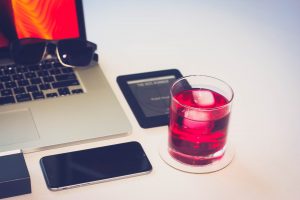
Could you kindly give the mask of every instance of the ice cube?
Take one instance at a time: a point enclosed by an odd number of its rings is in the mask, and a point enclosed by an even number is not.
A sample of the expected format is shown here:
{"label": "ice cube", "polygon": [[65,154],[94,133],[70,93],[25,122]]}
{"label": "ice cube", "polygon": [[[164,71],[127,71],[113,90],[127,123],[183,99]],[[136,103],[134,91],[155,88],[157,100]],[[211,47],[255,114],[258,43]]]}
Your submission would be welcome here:
{"label": "ice cube", "polygon": [[194,121],[209,121],[210,119],[210,113],[206,111],[203,111],[195,109],[189,109],[184,112],[184,117]]}
{"label": "ice cube", "polygon": [[194,110],[190,110],[186,112],[185,111],[185,115],[182,121],[182,127],[186,129],[189,129],[189,133],[192,134],[200,135],[204,134],[208,134],[213,127],[213,123],[207,119],[209,119],[209,117],[208,113],[196,111]]}
{"label": "ice cube", "polygon": [[211,106],[215,104],[215,101],[214,96],[212,92],[207,90],[196,90],[198,91],[193,91],[193,99],[195,103],[201,107],[206,107]]}

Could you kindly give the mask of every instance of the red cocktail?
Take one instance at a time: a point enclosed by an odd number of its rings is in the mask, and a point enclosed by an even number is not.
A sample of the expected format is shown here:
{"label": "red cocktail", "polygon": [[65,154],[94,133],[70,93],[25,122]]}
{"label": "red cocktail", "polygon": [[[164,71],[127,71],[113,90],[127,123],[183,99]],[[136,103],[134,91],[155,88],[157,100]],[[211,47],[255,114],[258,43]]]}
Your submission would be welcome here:
{"label": "red cocktail", "polygon": [[224,155],[226,144],[228,124],[230,115],[230,111],[231,101],[233,97],[233,93],[231,89],[227,84],[220,80],[205,76],[190,76],[179,80],[172,85],[171,94],[172,98],[171,102],[170,111],[169,138],[169,153],[176,159],[184,163],[194,165],[203,165],[211,163],[216,160],[220,159]]}

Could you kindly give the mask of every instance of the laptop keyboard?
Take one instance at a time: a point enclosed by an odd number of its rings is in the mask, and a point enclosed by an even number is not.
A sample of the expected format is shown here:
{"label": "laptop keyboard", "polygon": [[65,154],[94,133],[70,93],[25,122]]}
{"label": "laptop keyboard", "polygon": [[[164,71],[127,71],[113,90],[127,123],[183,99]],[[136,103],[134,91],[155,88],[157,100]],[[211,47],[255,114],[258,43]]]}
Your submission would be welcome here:
{"label": "laptop keyboard", "polygon": [[53,59],[44,61],[37,65],[30,65],[26,66],[22,65],[10,65],[0,66],[0,105],[11,104],[30,101],[51,98],[68,95],[83,93],[83,89],[79,81],[77,76],[72,68],[61,65],[57,59]]}

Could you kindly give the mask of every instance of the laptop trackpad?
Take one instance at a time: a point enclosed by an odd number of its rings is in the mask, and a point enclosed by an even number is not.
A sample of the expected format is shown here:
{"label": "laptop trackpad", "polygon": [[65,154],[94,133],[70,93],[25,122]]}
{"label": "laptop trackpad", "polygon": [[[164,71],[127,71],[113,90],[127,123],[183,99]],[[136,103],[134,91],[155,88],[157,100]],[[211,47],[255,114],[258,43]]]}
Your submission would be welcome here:
{"label": "laptop trackpad", "polygon": [[37,140],[39,137],[38,132],[31,113],[29,109],[20,110],[5,112],[0,113],[0,146],[12,145],[12,144],[28,142],[33,140]]}

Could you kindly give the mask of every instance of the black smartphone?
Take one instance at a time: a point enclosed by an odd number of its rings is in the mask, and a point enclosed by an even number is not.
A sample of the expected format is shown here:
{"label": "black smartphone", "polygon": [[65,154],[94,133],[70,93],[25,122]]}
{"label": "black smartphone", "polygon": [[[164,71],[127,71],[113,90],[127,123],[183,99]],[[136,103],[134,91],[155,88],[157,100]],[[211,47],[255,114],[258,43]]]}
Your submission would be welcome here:
{"label": "black smartphone", "polygon": [[145,153],[140,143],[135,141],[101,147],[54,155],[46,156],[40,159],[40,163],[45,179],[47,186],[50,190],[59,190],[90,184],[96,183],[128,177],[150,173],[152,170],[152,166]]}

